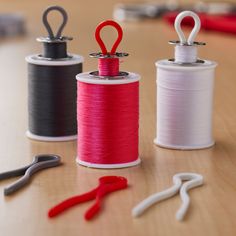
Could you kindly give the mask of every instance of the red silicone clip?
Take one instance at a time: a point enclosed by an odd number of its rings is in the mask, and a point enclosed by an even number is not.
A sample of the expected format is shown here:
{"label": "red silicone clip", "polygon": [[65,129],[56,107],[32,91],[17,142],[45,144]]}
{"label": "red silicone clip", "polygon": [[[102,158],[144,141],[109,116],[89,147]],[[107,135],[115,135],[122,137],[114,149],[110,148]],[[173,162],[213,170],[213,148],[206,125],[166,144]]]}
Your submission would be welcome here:
{"label": "red silicone clip", "polygon": [[48,215],[51,218],[56,216],[66,210],[75,205],[95,199],[95,203],[87,210],[84,216],[86,220],[89,220],[95,216],[99,211],[101,207],[102,202],[102,198],[107,194],[115,191],[127,188],[128,184],[127,183],[127,179],[123,177],[117,176],[105,176],[100,178],[99,179],[99,186],[96,188],[88,192],[81,195],[72,197],[60,203],[49,210]]}
{"label": "red silicone clip", "polygon": [[[117,23],[116,22],[111,20],[107,20],[99,24],[96,29],[95,34],[96,41],[97,41],[101,49],[102,53],[102,54],[110,54],[112,55],[116,53],[116,50],[121,41],[123,36],[123,32],[121,26]],[[112,26],[117,30],[118,34],[118,36],[115,42],[112,47],[111,51],[108,53],[108,52],[104,43],[102,39],[101,38],[100,33],[101,29],[105,27],[106,26]]]}

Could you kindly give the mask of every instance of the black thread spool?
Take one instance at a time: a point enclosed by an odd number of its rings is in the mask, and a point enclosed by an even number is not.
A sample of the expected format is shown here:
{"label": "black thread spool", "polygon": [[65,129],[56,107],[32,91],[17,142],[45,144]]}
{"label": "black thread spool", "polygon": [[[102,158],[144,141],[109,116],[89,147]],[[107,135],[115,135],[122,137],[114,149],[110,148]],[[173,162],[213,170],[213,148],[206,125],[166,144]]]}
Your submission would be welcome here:
{"label": "black thread spool", "polygon": [[[43,43],[43,53],[27,56],[26,60],[28,63],[28,116],[29,128],[27,132],[27,136],[32,139],[43,141],[65,141],[77,139],[76,105],[77,87],[75,76],[82,71],[82,67],[83,57],[75,54],[67,54],[67,41],[72,39],[71,37],[61,36],[62,31],[67,22],[67,14],[65,10],[58,6],[53,6],[46,9],[43,14],[42,20],[48,32],[48,37],[41,37],[36,40]],[[48,13],[55,10],[61,13],[63,17],[63,21],[55,37],[47,19]]]}

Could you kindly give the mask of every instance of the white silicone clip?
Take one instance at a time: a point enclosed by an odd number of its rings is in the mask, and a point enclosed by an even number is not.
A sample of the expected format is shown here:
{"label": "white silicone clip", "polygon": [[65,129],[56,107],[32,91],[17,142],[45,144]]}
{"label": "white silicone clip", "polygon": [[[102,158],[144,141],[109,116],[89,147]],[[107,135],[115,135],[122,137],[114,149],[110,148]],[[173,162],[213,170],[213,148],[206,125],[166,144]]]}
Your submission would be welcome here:
{"label": "white silicone clip", "polygon": [[[190,203],[190,199],[188,193],[187,193],[190,189],[194,188],[203,184],[203,179],[202,175],[197,174],[193,173],[179,173],[173,176],[173,181],[174,185],[171,187],[161,192],[154,194],[143,200],[143,201],[133,208],[132,213],[134,217],[140,216],[144,211],[154,204],[171,197],[178,193],[180,190],[180,195],[182,202],[182,204],[176,214],[176,219],[180,221],[183,220],[184,217],[188,209]],[[183,181],[187,181],[184,184]]]}
{"label": "white silicone clip", "polygon": [[[195,13],[191,11],[183,11],[176,17],[175,22],[175,29],[179,37],[181,45],[182,44],[194,45],[193,44],[195,39],[201,27],[201,22],[199,16]],[[194,27],[191,32],[187,40],[182,30],[181,25],[182,20],[188,16],[189,16],[193,18],[195,23]]]}

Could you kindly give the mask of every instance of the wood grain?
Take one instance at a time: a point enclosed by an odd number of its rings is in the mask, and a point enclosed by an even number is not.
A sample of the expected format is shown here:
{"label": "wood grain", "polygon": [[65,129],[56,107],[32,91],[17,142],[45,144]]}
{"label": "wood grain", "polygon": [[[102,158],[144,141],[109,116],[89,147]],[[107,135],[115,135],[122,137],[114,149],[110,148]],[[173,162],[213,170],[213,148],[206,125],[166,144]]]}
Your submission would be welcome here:
{"label": "wood grain", "polygon": [[[236,200],[236,81],[235,77],[236,71],[235,61],[236,45],[236,36],[202,31],[197,40],[206,42],[207,46],[200,48],[199,53],[200,57],[217,61],[219,64],[216,75],[214,114],[214,136],[217,144],[212,148],[196,151],[177,151],[159,148],[152,143],[155,135],[156,73],[154,63],[157,59],[169,58],[173,57],[173,47],[166,43],[171,39],[176,40],[177,36],[173,28],[160,20],[146,21],[134,23],[122,23],[124,38],[119,50],[129,52],[130,56],[121,65],[122,70],[137,72],[142,76],[140,92],[140,155],[143,163],[138,167],[116,170],[99,170],[82,167],[75,164],[76,149],[76,142],[54,143],[37,142],[28,140],[25,135],[27,127],[27,72],[24,57],[29,54],[40,52],[42,46],[35,41],[35,37],[47,34],[41,23],[41,16],[45,7],[55,3],[49,0],[33,1],[1,0],[1,12],[21,12],[26,16],[28,32],[27,36],[14,39],[2,39],[0,46],[0,76],[1,80],[0,93],[0,141],[1,145],[0,154],[0,172],[15,168],[30,162],[33,155],[43,153],[56,153],[62,156],[64,165],[60,167],[38,173],[29,185],[12,196],[6,197],[0,194],[0,236],[20,235],[29,236],[55,235],[59,236],[92,235],[116,236],[121,235],[139,236],[144,235],[179,235],[183,236],[196,235],[218,236],[223,235],[232,236],[236,235]],[[96,69],[96,60],[88,57],[88,53],[100,51],[93,37],[96,26],[100,21],[111,18],[113,6],[116,1],[103,0],[99,1],[76,1],[69,0],[56,2],[67,10],[69,15],[69,21],[64,34],[75,38],[69,45],[70,52],[85,55],[84,71]],[[130,187],[126,190],[115,193],[106,198],[103,210],[99,216],[91,222],[84,222],[83,214],[90,204],[89,202],[74,208],[57,218],[51,220],[47,219],[47,210],[56,203],[67,197],[84,192],[96,186],[98,178],[103,175],[121,175],[128,178]],[[204,186],[191,191],[191,205],[185,221],[181,223],[175,220],[175,213],[180,204],[180,199],[176,197],[155,206],[145,213],[142,217],[134,220],[131,216],[131,208],[141,200],[151,194],[161,190],[172,184],[172,176],[176,173],[181,171],[202,173],[205,180]],[[105,40],[114,40],[117,34],[111,29],[106,29],[102,34]],[[0,192],[2,193],[4,187],[15,179],[0,181]],[[55,24],[59,16],[53,15],[50,19]]]}

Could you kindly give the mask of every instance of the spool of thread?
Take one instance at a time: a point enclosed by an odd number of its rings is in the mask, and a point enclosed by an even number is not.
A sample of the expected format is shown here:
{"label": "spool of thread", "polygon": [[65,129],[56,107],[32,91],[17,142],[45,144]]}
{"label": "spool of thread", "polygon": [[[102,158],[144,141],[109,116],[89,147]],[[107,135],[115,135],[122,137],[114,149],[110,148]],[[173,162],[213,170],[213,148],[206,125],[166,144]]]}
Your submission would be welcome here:
{"label": "spool of thread", "polygon": [[[200,149],[210,147],[215,144],[212,135],[212,115],[215,69],[218,63],[207,60],[201,60],[197,59],[197,46],[206,44],[199,42],[193,42],[200,29],[200,19],[196,14],[190,11],[184,11],[178,15],[175,21],[175,28],[181,41],[170,41],[170,43],[175,45],[175,59],[156,61],[157,71],[157,134],[154,143],[162,147],[177,149]],[[195,20],[195,25],[188,39],[185,38],[180,26],[182,19],[187,16],[191,16]]]}
{"label": "spool of thread", "polygon": [[[99,168],[119,168],[133,166],[139,164],[140,160],[138,156],[138,139],[139,117],[139,81],[140,77],[138,74],[119,71],[119,58],[129,55],[126,53],[117,53],[116,50],[122,38],[123,33],[121,27],[114,21],[108,20],[99,24],[95,32],[95,36],[101,48],[102,52],[89,54],[91,56],[99,59],[98,71],[87,73],[82,73],[77,75],[77,112],[78,134],[78,144],[77,163],[88,167]],[[118,37],[112,48],[111,52],[107,52],[106,48],[100,36],[100,30],[106,26],[114,26],[118,32]]]}
{"label": "spool of thread", "polygon": [[[65,141],[77,139],[76,105],[76,99],[77,87],[75,77],[77,74],[82,72],[82,67],[83,57],[75,54],[67,54],[67,41],[72,39],[71,37],[61,36],[63,29],[67,22],[67,14],[65,10],[58,6],[53,6],[46,9],[43,14],[43,22],[48,32],[48,37],[41,37],[36,40],[43,43],[43,53],[31,55],[26,57],[26,61],[28,62],[28,117],[29,127],[27,133],[29,138],[41,141]],[[61,13],[63,17],[63,21],[55,36],[48,22],[47,17],[51,11],[57,11]]]}

